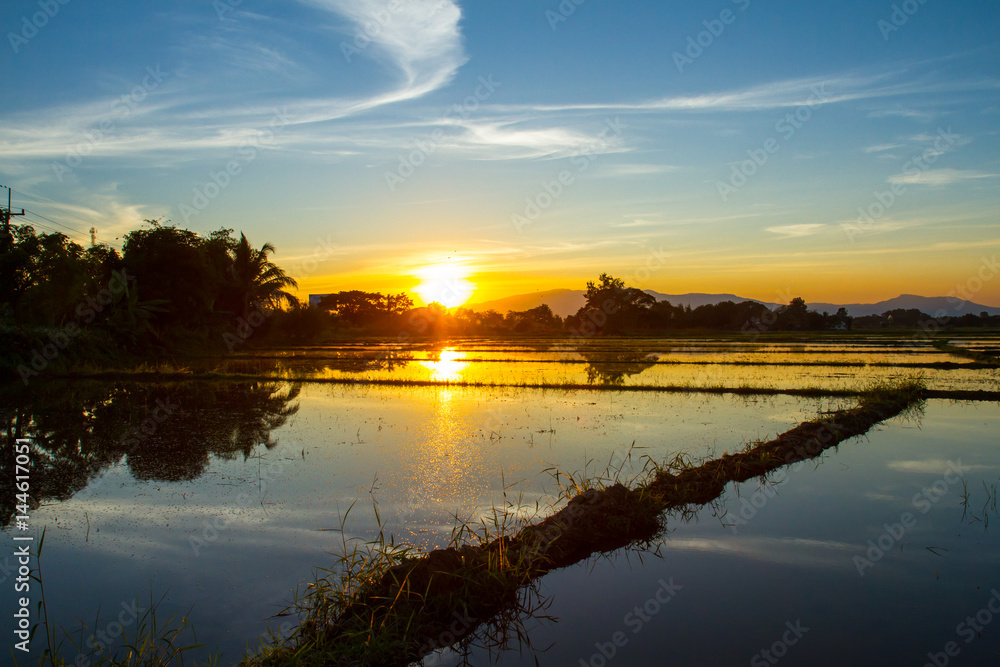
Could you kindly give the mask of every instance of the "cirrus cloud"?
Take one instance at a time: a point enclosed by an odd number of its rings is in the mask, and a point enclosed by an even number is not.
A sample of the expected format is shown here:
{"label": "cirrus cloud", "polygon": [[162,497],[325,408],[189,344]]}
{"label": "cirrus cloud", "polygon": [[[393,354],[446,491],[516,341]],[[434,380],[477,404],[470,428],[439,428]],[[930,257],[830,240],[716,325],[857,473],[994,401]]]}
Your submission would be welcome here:
{"label": "cirrus cloud", "polygon": [[888,181],[893,184],[937,186],[946,186],[965,181],[996,177],[998,174],[974,170],[961,170],[950,168],[943,168],[914,173],[902,174],[891,177]]}

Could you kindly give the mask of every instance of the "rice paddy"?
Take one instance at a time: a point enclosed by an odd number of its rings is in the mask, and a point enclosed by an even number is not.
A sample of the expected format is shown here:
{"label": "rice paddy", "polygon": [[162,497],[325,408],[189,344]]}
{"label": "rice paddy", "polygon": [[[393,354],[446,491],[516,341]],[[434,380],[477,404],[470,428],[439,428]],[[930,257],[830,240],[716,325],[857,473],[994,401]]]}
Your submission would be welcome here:
{"label": "rice paddy", "polygon": [[[373,648],[393,652],[395,664],[598,664],[610,640],[617,664],[728,664],[749,661],[799,618],[811,628],[795,651],[809,665],[851,662],[850,636],[881,664],[913,664],[953,639],[956,622],[986,604],[996,581],[996,486],[1000,481],[997,367],[986,357],[997,341],[981,335],[933,341],[852,335],[815,341],[775,339],[437,341],[403,346],[395,341],[259,352],[178,367],[159,366],[130,373],[107,369],[49,381],[5,401],[8,423],[35,443],[39,502],[32,519],[45,528],[45,608],[61,644],[61,660],[99,658],[85,644],[114,619],[96,613],[154,597],[157,617],[175,622],[156,633],[186,647],[185,660],[237,664],[263,651],[272,664],[389,664]],[[525,560],[510,547],[535,527],[561,521],[574,499],[610,491],[630,499],[602,530],[589,530],[597,545],[566,558]],[[488,552],[497,556],[444,606],[422,608],[411,584],[404,603],[372,587],[395,568],[449,547],[472,564]],[[804,461],[765,454],[790,433],[835,419],[902,386],[907,399],[861,428],[831,439]],[[377,642],[366,634],[336,662],[326,651],[339,614],[389,604]],[[711,469],[712,484],[671,501],[663,480]],[[629,611],[656,597],[663,581],[680,586],[663,609],[635,626]],[[1000,650],[997,634],[985,633],[962,651],[972,662]],[[146,434],[141,429],[157,405],[176,406]],[[887,614],[896,619],[881,635],[873,630]]]}

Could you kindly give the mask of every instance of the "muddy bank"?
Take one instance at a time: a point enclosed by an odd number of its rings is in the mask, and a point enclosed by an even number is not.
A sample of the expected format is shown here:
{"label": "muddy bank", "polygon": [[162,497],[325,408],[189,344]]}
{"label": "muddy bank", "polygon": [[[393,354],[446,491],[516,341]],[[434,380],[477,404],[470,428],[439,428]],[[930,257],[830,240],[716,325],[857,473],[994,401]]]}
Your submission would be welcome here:
{"label": "muddy bank", "polygon": [[865,433],[877,424],[900,413],[920,400],[922,391],[917,387],[865,396],[856,407],[831,413],[800,425],[767,442],[695,466],[658,468],[643,485],[631,489],[619,484],[602,489],[591,489],[572,498],[560,511],[538,523],[479,545],[437,550],[417,558],[407,559],[370,577],[347,604],[338,609],[326,607],[303,623],[294,639],[260,660],[260,664],[407,664],[473,633],[476,628],[515,604],[519,589],[553,569],[570,566],[596,553],[607,552],[635,543],[652,540],[662,531],[665,511],[693,509],[719,497],[729,483],[749,481],[794,462],[810,459],[848,439]]}

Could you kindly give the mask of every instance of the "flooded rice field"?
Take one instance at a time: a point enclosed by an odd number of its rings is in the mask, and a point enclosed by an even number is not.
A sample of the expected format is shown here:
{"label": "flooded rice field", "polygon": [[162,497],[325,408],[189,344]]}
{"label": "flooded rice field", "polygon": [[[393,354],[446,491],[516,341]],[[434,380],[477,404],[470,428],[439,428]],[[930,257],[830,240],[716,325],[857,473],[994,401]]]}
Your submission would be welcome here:
{"label": "flooded rice field", "polygon": [[[568,385],[621,386],[640,388],[736,388],[775,390],[810,388],[826,390],[850,390],[867,381],[922,376],[930,389],[946,391],[1000,390],[1000,370],[933,347],[928,341],[857,338],[850,345],[842,342],[796,343],[762,343],[745,340],[701,340],[525,341],[501,343],[477,340],[460,340],[430,345],[412,345],[395,343],[357,344],[236,355],[226,362],[227,370],[287,379],[307,379],[337,382],[434,383],[555,387]],[[990,349],[980,341],[969,340],[970,349]]]}
{"label": "flooded rice field", "polygon": [[[731,341],[525,342],[450,341],[439,345],[364,344],[251,354],[225,360],[225,369],[272,377],[175,381],[50,381],[4,393],[6,433],[31,441],[32,527],[47,530],[41,564],[50,619],[84,646],[114,639],[136,621],[129,610],[160,599],[157,617],[184,616],[197,631],[200,658],[218,651],[221,665],[236,664],[266,630],[287,634],[294,618],[278,615],[352,539],[370,540],[380,533],[427,551],[445,545],[459,522],[477,522],[503,506],[529,517],[548,515],[563,504],[556,471],[596,480],[639,480],[648,464],[684,455],[697,462],[731,453],[855,401],[850,396],[741,395],[653,389],[670,386],[856,389],[867,380],[921,375],[933,389],[997,390],[997,371],[922,343],[874,337],[844,342],[735,344]],[[481,633],[471,646],[438,649],[424,664],[568,665],[843,664],[924,665],[943,655],[955,665],[994,664],[1000,655],[1000,519],[1000,415],[996,401],[931,400],[814,460],[793,464],[766,482],[731,483],[721,500],[681,516],[668,515],[663,536],[550,573],[525,592],[515,625]],[[995,343],[988,339],[951,342],[982,350]],[[17,664],[36,664],[45,645],[36,639],[32,657]],[[13,561],[6,555],[1,574],[10,584]],[[18,535],[7,505],[4,531]],[[650,391],[622,391],[633,384],[649,385]]]}

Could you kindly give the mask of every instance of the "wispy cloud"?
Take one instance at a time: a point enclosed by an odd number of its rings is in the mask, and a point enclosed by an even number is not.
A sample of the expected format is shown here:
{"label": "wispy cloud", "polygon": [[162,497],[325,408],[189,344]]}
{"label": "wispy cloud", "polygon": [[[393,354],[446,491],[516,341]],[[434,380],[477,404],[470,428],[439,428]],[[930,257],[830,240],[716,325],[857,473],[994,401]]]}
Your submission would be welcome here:
{"label": "wispy cloud", "polygon": [[663,223],[657,223],[653,221],[642,219],[634,219],[636,220],[615,223],[611,223],[610,227],[617,228],[633,228],[654,226]]}
{"label": "wispy cloud", "polygon": [[[919,474],[927,474],[942,475],[955,469],[953,463],[942,459],[929,459],[925,460],[902,460],[892,461],[887,464],[887,467],[894,471]],[[981,465],[977,464],[973,465],[961,464],[961,469],[968,472],[977,471],[983,471],[995,469],[996,466]]]}
{"label": "wispy cloud", "polygon": [[795,238],[811,236],[824,230],[828,226],[821,223],[810,223],[768,227],[765,231],[787,238]]}
{"label": "wispy cloud", "polygon": [[621,147],[620,136],[604,134],[589,134],[581,129],[558,126],[534,128],[518,127],[518,123],[495,121],[457,121],[456,124],[463,130],[455,138],[452,148],[480,149],[485,148],[501,149],[488,153],[491,158],[531,158],[568,155],[587,149],[594,153],[614,152]]}
{"label": "wispy cloud", "polygon": [[705,537],[683,537],[681,538],[666,538],[665,542],[671,550],[679,550],[711,553],[771,563],[798,565],[813,568],[835,568],[842,567],[846,554],[859,548],[849,543],[798,538],[744,537],[737,540]]}
{"label": "wispy cloud", "polygon": [[902,147],[904,145],[897,143],[888,143],[886,144],[881,144],[869,146],[864,149],[865,154],[878,153],[891,150]]}
{"label": "wispy cloud", "polygon": [[873,111],[868,114],[869,118],[882,118],[893,117],[910,118],[922,120],[928,120],[934,118],[936,114],[929,112],[921,111],[910,109],[883,109]]}
{"label": "wispy cloud", "polygon": [[656,164],[613,164],[606,167],[603,171],[606,175],[626,177],[635,176],[658,175],[677,171],[678,167],[670,165]]}
{"label": "wispy cloud", "polygon": [[933,83],[902,79],[907,70],[900,69],[889,73],[871,74],[843,74],[780,80],[737,89],[694,95],[674,96],[632,103],[581,103],[575,104],[516,106],[509,109],[532,110],[541,112],[594,111],[703,111],[722,112],[768,110],[797,107],[808,104],[814,106],[862,100],[897,97],[917,94],[950,93],[1000,89],[1000,81],[985,79]]}
{"label": "wispy cloud", "polygon": [[[128,118],[121,118],[120,95],[112,95],[7,117],[0,130],[0,155],[7,157],[52,157],[64,155],[78,144],[87,144],[87,156],[147,155],[152,151],[177,152],[236,148],[267,127],[278,105],[256,103],[254,89],[245,90],[244,99],[234,105],[231,91],[214,91],[210,81],[198,78],[217,74],[184,67],[165,74],[166,80],[129,109]],[[385,3],[374,0],[300,0],[350,22],[360,31],[377,24],[381,30],[364,33],[371,41],[360,57],[367,55],[383,64],[397,80],[384,89],[363,97],[288,97],[279,105],[288,111],[290,125],[301,126],[354,116],[379,107],[416,99],[449,84],[466,60],[460,28],[461,10],[454,1],[412,0],[399,4],[387,22],[376,14],[387,11]],[[252,43],[255,34],[223,26],[216,35],[190,38],[199,51],[212,55],[212,62],[224,62],[228,71],[286,73],[322,66],[318,63],[295,63],[276,49]],[[115,132],[101,132],[99,141],[90,141],[97,126],[115,120]],[[314,131],[307,136],[288,130],[284,141],[308,143]],[[340,54],[340,50],[331,44],[331,52]]]}
{"label": "wispy cloud", "polygon": [[[350,107],[353,112],[420,97],[448,84],[466,61],[460,28],[461,10],[453,0],[410,0],[394,4],[392,12],[382,0],[300,0],[304,3],[324,9],[348,18],[371,43],[367,48],[374,56],[383,58],[403,74],[402,84],[391,90],[360,101]],[[369,26],[378,26],[379,30],[371,30]]]}
{"label": "wispy cloud", "polygon": [[990,173],[974,170],[961,170],[950,168],[942,168],[915,173],[895,175],[889,179],[889,183],[909,185],[945,186],[966,181],[998,177],[1000,174]]}

